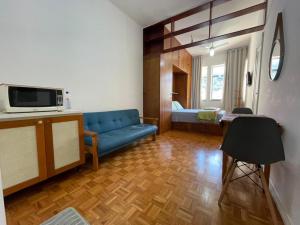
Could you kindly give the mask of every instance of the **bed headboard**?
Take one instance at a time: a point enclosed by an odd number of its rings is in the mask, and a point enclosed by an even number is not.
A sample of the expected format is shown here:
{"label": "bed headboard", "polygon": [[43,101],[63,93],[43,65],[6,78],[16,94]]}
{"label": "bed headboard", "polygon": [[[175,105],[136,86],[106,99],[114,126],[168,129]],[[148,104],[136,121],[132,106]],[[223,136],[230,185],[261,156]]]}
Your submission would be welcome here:
{"label": "bed headboard", "polygon": [[176,111],[184,109],[181,104],[177,101],[172,101],[172,111]]}

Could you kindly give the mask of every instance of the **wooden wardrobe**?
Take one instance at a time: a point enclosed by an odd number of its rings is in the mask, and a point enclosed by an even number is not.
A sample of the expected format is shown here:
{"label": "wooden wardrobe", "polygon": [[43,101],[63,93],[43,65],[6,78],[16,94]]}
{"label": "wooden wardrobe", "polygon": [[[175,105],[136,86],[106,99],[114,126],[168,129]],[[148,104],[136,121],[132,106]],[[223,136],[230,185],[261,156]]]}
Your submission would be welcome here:
{"label": "wooden wardrobe", "polygon": [[[192,67],[192,56],[185,49],[164,54],[162,49],[181,45],[176,38],[162,39],[151,41],[147,41],[152,38],[170,32],[162,25],[153,25],[155,26],[148,27],[144,29],[144,59],[143,82],[143,112],[145,117],[154,117],[159,118],[159,132],[161,133],[171,129],[171,122],[172,100],[177,100],[186,108],[190,108],[191,85]],[[182,77],[177,77],[181,72]],[[174,78],[175,75],[178,79]]]}

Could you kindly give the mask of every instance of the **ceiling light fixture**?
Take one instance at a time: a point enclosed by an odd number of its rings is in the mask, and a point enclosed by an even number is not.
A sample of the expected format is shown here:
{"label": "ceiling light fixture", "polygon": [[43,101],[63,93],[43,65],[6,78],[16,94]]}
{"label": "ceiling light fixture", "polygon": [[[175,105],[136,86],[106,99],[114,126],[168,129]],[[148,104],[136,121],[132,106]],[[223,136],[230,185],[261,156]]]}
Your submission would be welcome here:
{"label": "ceiling light fixture", "polygon": [[215,54],[215,50],[213,46],[209,49],[209,54],[212,58]]}

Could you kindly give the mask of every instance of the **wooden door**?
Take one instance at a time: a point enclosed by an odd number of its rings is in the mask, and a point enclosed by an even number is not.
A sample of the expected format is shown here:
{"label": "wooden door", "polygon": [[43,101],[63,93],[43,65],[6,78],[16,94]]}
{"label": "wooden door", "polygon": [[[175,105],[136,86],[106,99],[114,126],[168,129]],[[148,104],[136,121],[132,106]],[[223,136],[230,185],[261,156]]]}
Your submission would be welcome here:
{"label": "wooden door", "polygon": [[45,147],[44,136],[44,125],[43,120],[24,120],[20,121],[16,121],[0,122],[0,166],[2,174],[2,179],[4,191],[4,195],[8,195],[46,179],[47,175]]}
{"label": "wooden door", "polygon": [[75,167],[79,166],[85,162],[84,151],[83,120],[82,115],[74,115],[76,116],[71,116],[55,117],[46,119],[45,132],[46,147],[47,159],[47,165],[48,177],[50,177]]}
{"label": "wooden door", "polygon": [[161,60],[160,81],[160,133],[162,133],[171,129],[171,124],[172,102],[172,94],[173,74],[172,53],[161,54]]}
{"label": "wooden door", "polygon": [[146,117],[152,117],[159,118],[160,116],[160,56],[158,55],[152,55],[148,56],[144,56],[143,81],[143,115]]}

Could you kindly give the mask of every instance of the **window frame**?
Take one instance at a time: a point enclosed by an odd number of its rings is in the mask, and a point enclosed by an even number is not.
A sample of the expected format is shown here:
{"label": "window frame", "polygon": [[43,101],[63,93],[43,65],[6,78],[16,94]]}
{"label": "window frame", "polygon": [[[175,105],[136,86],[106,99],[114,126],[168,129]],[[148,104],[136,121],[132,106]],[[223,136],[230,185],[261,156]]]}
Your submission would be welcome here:
{"label": "window frame", "polygon": [[212,97],[213,95],[213,69],[217,67],[222,67],[224,68],[223,77],[223,86],[222,95],[225,95],[224,94],[225,77],[225,64],[219,64],[217,65],[211,65],[211,71],[210,78],[211,76],[210,83],[210,101],[223,101],[223,96],[220,99],[216,99]]}
{"label": "window frame", "polygon": [[[213,75],[213,71],[212,73],[214,67],[223,66],[224,68],[224,75],[223,90],[223,94],[224,95],[225,78],[226,74],[226,67],[225,63],[219,63],[221,64],[209,65],[205,65],[201,66],[201,70],[202,72],[202,68],[207,67],[207,74],[206,95],[206,99],[202,99],[202,95],[201,97],[201,101],[204,102],[222,102],[223,100],[223,96],[222,97],[221,99],[213,99],[212,96],[212,91],[213,83],[212,85],[213,79],[212,80]],[[202,81],[202,76],[201,78],[201,83]]]}

